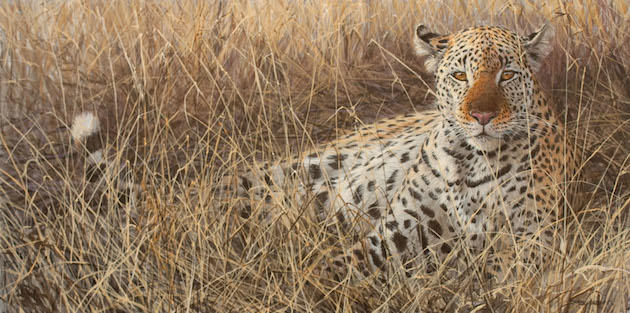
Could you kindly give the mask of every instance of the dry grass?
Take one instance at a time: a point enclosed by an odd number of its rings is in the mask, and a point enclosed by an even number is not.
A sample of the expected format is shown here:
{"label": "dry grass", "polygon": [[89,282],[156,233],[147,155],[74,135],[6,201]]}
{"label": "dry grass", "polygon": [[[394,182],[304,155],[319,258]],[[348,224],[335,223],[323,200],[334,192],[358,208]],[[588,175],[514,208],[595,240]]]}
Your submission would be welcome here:
{"label": "dry grass", "polygon": [[[422,312],[465,311],[467,303],[484,303],[488,312],[626,312],[630,296],[629,163],[630,141],[630,9],[626,0],[562,2],[494,1],[209,1],[11,1],[0,4],[0,102],[2,132],[0,138],[0,257],[5,275],[0,295],[10,312],[159,312],[164,311],[241,312],[277,311],[292,312]],[[253,162],[287,155],[335,137],[339,131],[382,118],[431,106],[431,81],[412,54],[410,40],[413,26],[421,22],[443,33],[478,24],[499,24],[527,35],[545,19],[556,27],[556,48],[539,77],[567,120],[571,140],[584,153],[583,174],[587,189],[573,196],[582,200],[567,218],[567,243],[559,257],[551,261],[546,274],[525,274],[507,286],[487,286],[473,297],[467,280],[443,282],[435,275],[400,276],[356,282],[322,283],[311,270],[327,252],[325,227],[306,216],[300,219],[301,207],[278,203],[276,219],[265,225],[218,208],[209,190],[220,175]],[[83,171],[70,144],[67,126],[76,112],[95,111],[104,117],[107,142],[117,153],[111,157],[131,166],[142,197],[133,205],[117,203],[113,175],[104,194],[75,178]]]}

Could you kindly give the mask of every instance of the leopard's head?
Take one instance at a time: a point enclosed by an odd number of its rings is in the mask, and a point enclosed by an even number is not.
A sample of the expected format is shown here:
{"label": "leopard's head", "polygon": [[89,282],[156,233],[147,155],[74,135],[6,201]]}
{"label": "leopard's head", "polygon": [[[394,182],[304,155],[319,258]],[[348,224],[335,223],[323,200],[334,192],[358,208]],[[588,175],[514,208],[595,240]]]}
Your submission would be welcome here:
{"label": "leopard's head", "polygon": [[533,95],[540,93],[538,85],[533,76],[539,69],[543,60],[551,51],[554,32],[548,24],[529,36],[523,37],[500,27],[479,27],[471,28],[449,35],[442,35],[431,32],[423,24],[416,27],[414,39],[416,53],[424,58],[427,71],[434,73],[436,80],[436,92],[438,108],[448,123],[467,143],[480,150],[490,151],[496,149],[503,141],[526,134],[540,117],[532,113],[541,111],[541,106],[548,105]]}

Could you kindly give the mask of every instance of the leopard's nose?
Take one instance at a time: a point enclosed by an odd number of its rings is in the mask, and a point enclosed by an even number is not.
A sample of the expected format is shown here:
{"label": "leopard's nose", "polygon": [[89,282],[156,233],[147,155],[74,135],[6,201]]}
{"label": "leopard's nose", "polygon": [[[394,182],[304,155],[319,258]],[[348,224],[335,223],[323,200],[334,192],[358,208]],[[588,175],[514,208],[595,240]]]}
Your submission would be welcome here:
{"label": "leopard's nose", "polygon": [[479,124],[483,126],[488,124],[491,120],[497,116],[497,112],[470,112],[470,115],[477,120]]}

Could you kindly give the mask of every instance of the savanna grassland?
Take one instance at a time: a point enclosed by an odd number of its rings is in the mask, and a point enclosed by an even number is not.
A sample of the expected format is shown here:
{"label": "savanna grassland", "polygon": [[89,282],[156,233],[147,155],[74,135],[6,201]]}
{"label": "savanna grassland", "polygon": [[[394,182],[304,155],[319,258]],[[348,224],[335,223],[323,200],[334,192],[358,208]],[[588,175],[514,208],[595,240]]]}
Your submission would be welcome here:
{"label": "savanna grassland", "polygon": [[[0,282],[0,297],[8,312],[562,312],[627,312],[630,295],[630,139],[630,5],[626,0],[534,1],[281,1],[197,1],[87,0],[83,1],[9,1],[0,3]],[[544,271],[520,273],[515,281],[473,287],[474,277],[443,279],[440,270],[406,277],[395,272],[358,281],[349,279],[333,282],[320,279],[314,269],[330,252],[328,242],[341,239],[308,213],[308,206],[289,201],[274,201],[273,212],[261,212],[254,202],[252,216],[242,217],[231,202],[219,204],[211,190],[221,175],[300,152],[366,123],[432,107],[432,77],[424,73],[421,60],[414,56],[411,39],[415,24],[422,23],[441,33],[481,24],[502,25],[525,36],[547,21],[555,28],[554,50],[537,76],[569,129],[565,139],[581,152],[580,189],[571,193],[564,221],[566,239]],[[100,182],[85,181],[82,147],[71,141],[69,130],[73,116],[86,110],[100,115],[109,166]],[[126,172],[138,187],[134,201],[120,201],[118,172]],[[259,214],[271,214],[270,223],[260,223]]]}

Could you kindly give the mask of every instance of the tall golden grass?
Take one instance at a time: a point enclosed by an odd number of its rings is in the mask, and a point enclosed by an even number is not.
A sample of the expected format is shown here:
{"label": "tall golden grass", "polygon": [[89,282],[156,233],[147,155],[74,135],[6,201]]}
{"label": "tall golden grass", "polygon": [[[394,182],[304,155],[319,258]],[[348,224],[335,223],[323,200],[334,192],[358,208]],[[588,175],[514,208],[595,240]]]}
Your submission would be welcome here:
{"label": "tall golden grass", "polygon": [[[630,140],[630,6],[626,0],[536,1],[282,1],[194,1],[91,1],[13,1],[0,3],[0,145],[0,268],[0,298],[9,312],[369,312],[465,312],[627,312],[630,298],[629,165]],[[437,273],[323,284],[312,269],[327,254],[325,226],[299,213],[305,208],[289,203],[277,203],[271,224],[241,218],[232,209],[219,208],[210,190],[220,176],[261,161],[281,158],[336,137],[341,131],[385,117],[431,107],[433,83],[411,51],[413,27],[420,22],[443,33],[478,24],[502,25],[525,35],[547,20],[556,28],[555,50],[538,76],[570,130],[568,137],[583,154],[582,175],[585,187],[567,220],[566,244],[560,248],[561,255],[540,273],[525,273],[511,284],[487,286],[471,293],[469,280],[443,282]],[[103,191],[79,179],[84,168],[69,140],[68,125],[75,114],[85,111],[99,112],[110,151],[111,168]],[[117,201],[115,172],[123,165],[132,169],[133,179],[140,187],[138,200],[129,204]]]}

